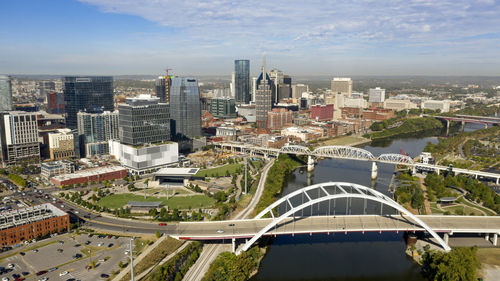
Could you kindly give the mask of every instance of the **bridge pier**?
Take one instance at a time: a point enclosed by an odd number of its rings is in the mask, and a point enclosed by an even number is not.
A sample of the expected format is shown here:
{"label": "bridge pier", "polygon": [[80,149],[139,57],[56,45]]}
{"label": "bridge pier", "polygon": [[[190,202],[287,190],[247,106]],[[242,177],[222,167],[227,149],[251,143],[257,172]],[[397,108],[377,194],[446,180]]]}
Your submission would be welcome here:
{"label": "bridge pier", "polygon": [[412,176],[413,176],[417,173],[416,166],[413,166],[412,169]]}
{"label": "bridge pier", "polygon": [[439,168],[436,168],[435,171],[437,175],[440,175],[440,172]]}
{"label": "bridge pier", "polygon": [[314,164],[315,162],[312,156],[310,155],[308,155],[307,167],[307,171],[310,172],[314,170]]}
{"label": "bridge pier", "polygon": [[486,233],[485,236],[485,240],[488,241],[489,241],[489,233]]}
{"label": "bridge pier", "polygon": [[376,162],[372,162],[371,178],[373,180],[375,180],[378,176],[378,168]]}
{"label": "bridge pier", "polygon": [[232,238],[232,253],[235,253],[236,251],[236,239],[234,238]]}
{"label": "bridge pier", "polygon": [[446,120],[446,135],[448,135],[449,134],[450,122],[449,120]]}
{"label": "bridge pier", "polygon": [[488,127],[488,123],[484,123],[485,127],[486,130]]}
{"label": "bridge pier", "polygon": [[495,233],[493,234],[493,238],[492,242],[494,246],[497,246],[498,234],[499,233]]}
{"label": "bridge pier", "polygon": [[499,183],[500,178],[497,178],[496,181],[497,186]]}
{"label": "bridge pier", "polygon": [[448,233],[444,233],[444,237],[443,238],[444,241],[448,246],[449,242],[449,234]]}
{"label": "bridge pier", "polygon": [[464,131],[465,127],[465,121],[461,121],[461,127],[462,133]]}

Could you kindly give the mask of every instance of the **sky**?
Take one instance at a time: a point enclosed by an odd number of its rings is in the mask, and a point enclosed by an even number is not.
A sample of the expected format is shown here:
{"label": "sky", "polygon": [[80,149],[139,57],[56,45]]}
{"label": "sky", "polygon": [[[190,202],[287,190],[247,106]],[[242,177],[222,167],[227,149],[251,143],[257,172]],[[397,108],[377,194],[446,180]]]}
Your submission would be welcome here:
{"label": "sky", "polygon": [[234,59],[250,59],[252,75],[256,75],[265,54],[268,68],[277,68],[291,75],[475,75],[500,76],[500,0],[405,0],[299,0],[245,0],[239,1],[143,0],[9,0],[2,3],[0,11],[0,73],[13,74],[100,74],[105,75],[162,74],[167,67],[176,75],[230,75],[234,68]]}

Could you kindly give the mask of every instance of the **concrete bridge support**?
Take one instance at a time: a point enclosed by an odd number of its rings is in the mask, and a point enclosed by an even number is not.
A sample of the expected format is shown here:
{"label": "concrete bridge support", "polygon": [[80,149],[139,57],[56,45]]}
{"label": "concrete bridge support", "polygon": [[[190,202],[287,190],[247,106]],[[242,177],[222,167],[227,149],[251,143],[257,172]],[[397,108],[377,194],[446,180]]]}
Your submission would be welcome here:
{"label": "concrete bridge support", "polygon": [[488,127],[488,123],[484,123],[485,127],[486,130]]}
{"label": "concrete bridge support", "polygon": [[450,122],[449,120],[446,120],[446,135],[448,135],[449,134]]}
{"label": "concrete bridge support", "polygon": [[315,162],[313,157],[310,155],[308,156],[307,167],[307,171],[310,172],[314,170],[314,166]]}
{"label": "concrete bridge support", "polygon": [[494,233],[493,236],[492,242],[494,246],[497,246],[498,234],[499,233]]}
{"label": "concrete bridge support", "polygon": [[236,251],[236,239],[234,238],[232,238],[232,253],[235,253]]}
{"label": "concrete bridge support", "polygon": [[486,233],[485,236],[485,240],[488,241],[489,241],[489,233]]}
{"label": "concrete bridge support", "polygon": [[378,176],[378,168],[376,162],[372,162],[371,178],[373,180],[375,180]]}
{"label": "concrete bridge support", "polygon": [[465,121],[461,121],[461,127],[462,133],[464,131],[465,127]]}
{"label": "concrete bridge support", "polygon": [[448,246],[449,242],[449,234],[448,233],[444,233],[444,237],[443,238],[444,241]]}
{"label": "concrete bridge support", "polygon": [[437,168],[436,167],[435,172],[437,175],[440,175],[440,170]]}

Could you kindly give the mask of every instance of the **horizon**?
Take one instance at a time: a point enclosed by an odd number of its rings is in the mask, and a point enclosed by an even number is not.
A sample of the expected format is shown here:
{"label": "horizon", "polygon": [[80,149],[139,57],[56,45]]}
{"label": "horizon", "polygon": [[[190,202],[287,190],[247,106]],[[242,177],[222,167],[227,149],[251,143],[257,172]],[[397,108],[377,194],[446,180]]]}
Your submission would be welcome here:
{"label": "horizon", "polygon": [[55,0],[48,3],[35,0],[7,1],[0,13],[0,24],[6,28],[0,32],[1,71],[13,75],[75,75],[82,72],[88,75],[161,75],[166,67],[173,68],[172,74],[182,76],[230,76],[234,68],[234,59],[249,59],[252,75],[259,73],[262,56],[266,55],[268,69],[276,68],[291,76],[355,76],[494,77],[500,75],[500,33],[497,29],[500,24],[500,4],[496,0],[464,1],[395,0],[390,3],[380,3],[376,1],[313,1],[305,4],[300,1],[278,1],[274,4],[251,0],[236,4],[229,1],[109,0]]}

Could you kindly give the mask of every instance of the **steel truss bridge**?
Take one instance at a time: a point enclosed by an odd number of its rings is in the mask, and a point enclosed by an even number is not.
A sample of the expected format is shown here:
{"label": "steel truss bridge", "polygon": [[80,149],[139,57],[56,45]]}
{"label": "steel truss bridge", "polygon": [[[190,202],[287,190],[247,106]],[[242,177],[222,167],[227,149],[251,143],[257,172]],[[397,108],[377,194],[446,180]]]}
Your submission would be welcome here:
{"label": "steel truss bridge", "polygon": [[[198,240],[220,240],[229,239],[233,241],[233,250],[238,254],[248,249],[263,236],[287,235],[320,233],[375,232],[428,232],[435,240],[445,251],[449,251],[448,237],[454,233],[485,233],[488,240],[491,233],[494,246],[500,232],[500,217],[448,216],[418,216],[412,214],[392,199],[373,189],[357,184],[342,182],[327,182],[302,188],[281,198],[262,211],[254,219],[240,220],[199,222],[181,222],[175,236],[179,239]],[[355,207],[351,206],[354,200],[362,207],[361,215],[350,215]],[[373,207],[379,205],[380,209],[376,210],[377,214],[367,214],[367,206],[373,211]],[[246,239],[240,248],[236,250],[236,239]],[[398,212],[392,215],[384,215],[382,211],[388,209]],[[438,233],[444,233],[444,238],[439,237]],[[309,215],[304,215],[304,211],[310,211]],[[342,215],[336,214],[342,210]]]}
{"label": "steel truss bridge", "polygon": [[[314,165],[313,158],[329,158],[364,161],[369,161],[375,163],[383,163],[406,166],[412,168],[415,173],[416,170],[433,171],[439,174],[442,171],[448,171],[450,168],[446,166],[419,163],[414,161],[410,156],[393,153],[382,154],[378,156],[374,156],[371,152],[360,148],[347,146],[325,146],[316,148],[312,151],[307,147],[296,145],[286,145],[280,148],[281,149],[254,146],[240,143],[212,143],[219,149],[224,152],[238,152],[252,156],[277,157],[281,154],[308,155],[308,166]],[[476,178],[486,178],[494,181],[500,185],[500,174],[481,171],[456,168],[452,168],[455,174],[461,174],[470,175]]]}

